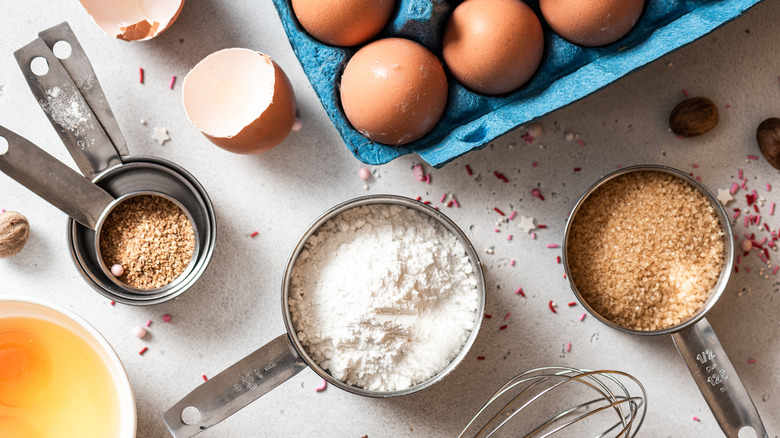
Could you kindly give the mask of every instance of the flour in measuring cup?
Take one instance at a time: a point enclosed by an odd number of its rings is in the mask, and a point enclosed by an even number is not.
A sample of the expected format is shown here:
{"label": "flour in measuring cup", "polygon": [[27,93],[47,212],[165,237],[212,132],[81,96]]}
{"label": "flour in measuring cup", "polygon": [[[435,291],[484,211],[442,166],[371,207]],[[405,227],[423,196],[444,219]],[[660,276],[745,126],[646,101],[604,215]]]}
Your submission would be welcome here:
{"label": "flour in measuring cup", "polygon": [[464,247],[453,234],[426,214],[403,206],[375,204],[353,208],[338,215],[324,224],[308,239],[292,270],[289,303],[293,325],[299,340],[313,360],[335,378],[350,385],[374,391],[402,390],[425,381],[444,369],[460,352],[474,327],[478,304],[477,279]]}

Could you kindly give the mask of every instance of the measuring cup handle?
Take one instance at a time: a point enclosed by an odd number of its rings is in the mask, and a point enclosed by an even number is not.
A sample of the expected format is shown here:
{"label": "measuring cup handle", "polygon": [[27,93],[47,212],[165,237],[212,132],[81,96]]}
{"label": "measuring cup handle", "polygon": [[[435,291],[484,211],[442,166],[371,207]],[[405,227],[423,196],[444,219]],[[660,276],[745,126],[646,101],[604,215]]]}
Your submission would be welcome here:
{"label": "measuring cup handle", "polygon": [[38,147],[24,138],[5,128],[0,125],[0,136],[7,141],[7,149],[4,154],[0,150],[0,170],[80,223],[94,230],[102,213],[114,200],[110,194]]}
{"label": "measuring cup handle", "polygon": [[[672,335],[675,344],[717,421],[726,436],[730,438],[749,437],[767,438],[768,436],[757,410],[707,319],[702,318],[698,323]],[[740,434],[741,429],[752,428],[756,435]]]}
{"label": "measuring cup handle", "polygon": [[176,438],[189,438],[215,425],[299,373],[306,365],[293,346],[287,334],[283,334],[199,386],[161,415],[170,432]]}

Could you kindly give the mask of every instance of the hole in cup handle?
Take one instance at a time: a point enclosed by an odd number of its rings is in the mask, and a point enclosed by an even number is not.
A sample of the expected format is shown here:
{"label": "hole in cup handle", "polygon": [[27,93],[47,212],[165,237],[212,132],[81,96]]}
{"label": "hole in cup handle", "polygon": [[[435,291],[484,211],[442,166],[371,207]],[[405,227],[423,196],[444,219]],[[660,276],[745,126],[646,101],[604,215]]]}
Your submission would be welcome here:
{"label": "hole in cup handle", "polygon": [[[763,438],[768,436],[757,410],[744,385],[741,381],[713,329],[706,319],[702,318],[695,324],[672,334],[675,345],[685,362],[694,380],[721,428],[728,438],[746,438],[752,436]],[[749,435],[750,429],[758,435]]]}
{"label": "hole in cup handle", "polygon": [[7,139],[5,137],[1,136],[0,137],[0,155],[3,155],[8,152],[9,147],[9,143]]}
{"label": "hole in cup handle", "polygon": [[297,374],[307,366],[293,346],[289,336],[285,333],[237,362],[199,386],[162,414],[163,420],[174,438],[189,438],[217,424]]}

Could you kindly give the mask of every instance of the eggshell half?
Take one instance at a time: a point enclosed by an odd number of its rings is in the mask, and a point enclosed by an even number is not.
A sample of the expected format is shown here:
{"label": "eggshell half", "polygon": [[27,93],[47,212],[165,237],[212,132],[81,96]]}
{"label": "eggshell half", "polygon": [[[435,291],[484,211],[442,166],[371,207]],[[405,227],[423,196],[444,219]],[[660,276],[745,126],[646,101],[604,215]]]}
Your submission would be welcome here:
{"label": "eggshell half", "polygon": [[292,129],[296,113],[295,95],[291,83],[283,71],[269,56],[252,50],[240,48],[230,48],[213,53],[202,60],[185,77],[182,89],[184,107],[188,118],[208,139],[221,148],[239,154],[257,154],[271,149],[283,141]]}
{"label": "eggshell half", "polygon": [[109,35],[127,41],[138,41],[151,39],[165,30],[175,21],[184,5],[184,0],[80,0],[83,7],[101,29]]}
{"label": "eggshell half", "polygon": [[350,60],[346,66],[340,84],[341,105],[347,118],[354,128],[373,141],[390,145],[402,145],[419,139],[433,128],[442,116],[447,101],[448,87],[446,75],[438,58],[422,45],[407,39],[399,38],[388,38],[375,41],[361,48]]}
{"label": "eggshell half", "polygon": [[628,33],[637,22],[644,8],[645,0],[540,0],[539,4],[543,17],[553,30],[563,38],[575,44],[590,47],[602,46],[616,41]]}
{"label": "eggshell half", "polygon": [[530,79],[540,65],[544,49],[544,37],[541,23],[532,9],[520,0],[466,0],[455,8],[446,25],[443,42],[443,57],[447,66],[455,78],[468,88],[482,94],[495,95],[509,92],[517,88]]}
{"label": "eggshell half", "polygon": [[292,0],[291,4],[296,17],[304,29],[315,38],[327,44],[339,46],[350,46],[363,43],[377,35],[388,22],[395,8],[395,0]]}

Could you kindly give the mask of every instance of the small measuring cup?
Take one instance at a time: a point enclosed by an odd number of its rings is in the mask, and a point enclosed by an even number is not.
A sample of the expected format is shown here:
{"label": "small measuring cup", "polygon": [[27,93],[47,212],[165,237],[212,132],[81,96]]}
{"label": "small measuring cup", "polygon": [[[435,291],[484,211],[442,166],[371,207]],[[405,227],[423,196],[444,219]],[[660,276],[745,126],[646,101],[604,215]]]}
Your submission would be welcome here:
{"label": "small measuring cup", "polygon": [[[330,209],[312,223],[295,246],[288,260],[283,279],[281,291],[282,313],[287,332],[278,337],[199,386],[161,415],[172,435],[177,438],[190,437],[215,425],[292,377],[308,366],[332,386],[357,395],[380,398],[407,395],[429,387],[438,382],[461,362],[476,339],[484,311],[485,286],[481,263],[476,252],[466,236],[453,221],[437,210],[424,204],[405,197],[390,195],[370,195],[349,200]],[[429,216],[455,236],[462,245],[472,265],[477,281],[478,306],[472,330],[460,352],[448,366],[432,377],[407,389],[392,391],[373,391],[349,385],[334,378],[324,370],[310,357],[297,337],[288,305],[290,284],[294,265],[309,238],[325,223],[342,212],[361,206],[371,204],[399,205],[410,208]]]}
{"label": "small measuring cup", "polygon": [[[721,428],[729,438],[768,437],[757,410],[713,330],[704,316],[716,303],[726,288],[734,263],[734,243],[733,232],[727,214],[713,193],[686,173],[670,167],[659,165],[641,165],[620,169],[600,179],[585,192],[575,205],[566,223],[563,246],[563,259],[565,271],[571,287],[578,300],[590,314],[606,325],[626,333],[650,336],[671,334],[678,350]],[[661,172],[681,179],[695,188],[707,199],[715,212],[724,235],[724,259],[722,269],[714,289],[700,309],[684,322],[666,329],[647,331],[631,329],[618,325],[603,317],[591,307],[581,294],[570,271],[568,253],[569,236],[574,219],[582,206],[592,194],[609,181],[629,173],[644,171]]]}
{"label": "small measuring cup", "polygon": [[[204,189],[192,175],[176,164],[156,157],[129,156],[127,146],[89,61],[71,28],[65,22],[38,33],[40,37],[13,53],[34,96],[54,127],[84,177],[61,163],[23,138],[4,128],[0,132],[9,143],[9,151],[0,158],[0,169],[69,215],[68,242],[72,260],[82,276],[95,290],[110,299],[121,303],[143,305],[159,303],[176,297],[189,288],[204,272],[213,254],[216,236],[216,219],[212,204]],[[100,255],[97,239],[101,222],[118,202],[139,194],[152,194],[166,198],[180,207],[190,219],[196,238],[193,257],[185,271],[174,281],[160,288],[145,290],[133,288],[119,281],[109,272]]]}
{"label": "small measuring cup", "polygon": [[[93,272],[98,270],[103,277],[110,278],[113,289],[118,289],[122,293],[141,297],[133,299],[128,295],[126,301],[135,304],[149,295],[149,301],[170,295],[171,291],[181,292],[182,286],[192,281],[193,271],[197,265],[202,245],[199,237],[204,228],[202,217],[196,220],[196,216],[190,213],[192,209],[177,199],[185,199],[188,205],[197,201],[185,193],[177,192],[177,197],[169,196],[171,190],[167,186],[163,191],[155,190],[154,178],[144,177],[143,189],[135,190],[131,187],[124,187],[127,193],[117,198],[22,137],[0,126],[0,135],[7,143],[6,151],[0,151],[0,170],[69,215],[73,224],[70,228],[75,231],[76,240],[70,239],[72,248],[77,248],[76,257],[89,257]],[[142,195],[159,196],[172,202],[181,208],[192,224],[195,237],[194,253],[185,271],[171,283],[160,288],[145,290],[133,288],[115,278],[102,259],[98,237],[106,219],[116,207],[130,198]],[[112,170],[109,175],[117,174],[120,169]],[[141,173],[132,172],[135,177],[141,178]],[[117,299],[113,295],[108,298]]]}

